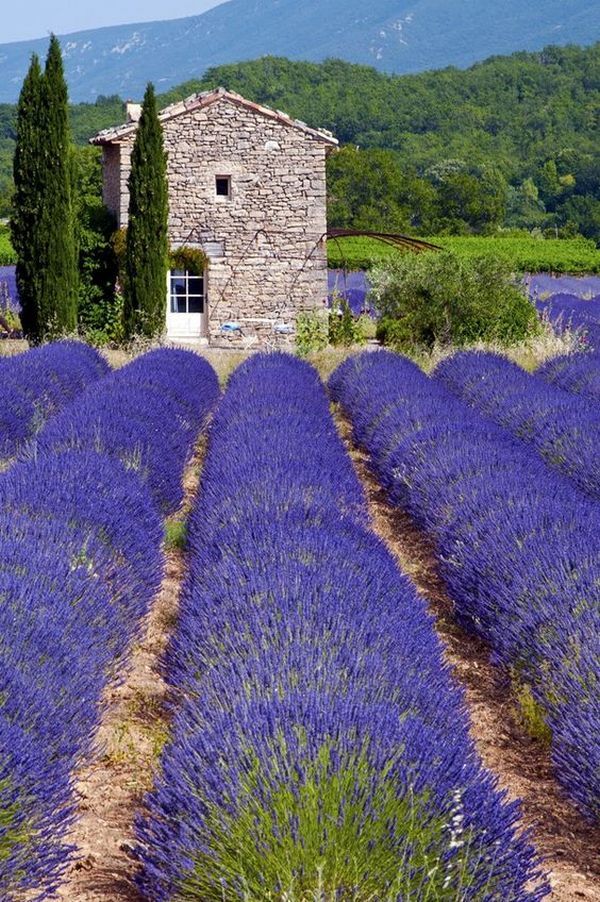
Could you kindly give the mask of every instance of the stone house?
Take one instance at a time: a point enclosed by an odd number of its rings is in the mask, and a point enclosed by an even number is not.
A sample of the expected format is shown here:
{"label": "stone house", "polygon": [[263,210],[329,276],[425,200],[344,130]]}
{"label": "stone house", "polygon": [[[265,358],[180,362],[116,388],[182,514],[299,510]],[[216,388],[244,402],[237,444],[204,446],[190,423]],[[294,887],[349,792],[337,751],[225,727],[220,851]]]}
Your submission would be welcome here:
{"label": "stone house", "polygon": [[[168,159],[169,205],[169,235],[172,248],[199,248],[209,260],[204,273],[171,270],[165,290],[166,329],[169,338],[207,341],[212,345],[286,344],[293,341],[298,312],[324,309],[327,294],[326,225],[326,156],[338,143],[329,132],[312,128],[284,114],[248,101],[220,87],[173,104],[160,113]],[[100,132],[90,142],[103,148],[104,201],[116,216],[120,227],[127,226],[130,158],[141,107],[136,104],[128,104],[126,124]]]}

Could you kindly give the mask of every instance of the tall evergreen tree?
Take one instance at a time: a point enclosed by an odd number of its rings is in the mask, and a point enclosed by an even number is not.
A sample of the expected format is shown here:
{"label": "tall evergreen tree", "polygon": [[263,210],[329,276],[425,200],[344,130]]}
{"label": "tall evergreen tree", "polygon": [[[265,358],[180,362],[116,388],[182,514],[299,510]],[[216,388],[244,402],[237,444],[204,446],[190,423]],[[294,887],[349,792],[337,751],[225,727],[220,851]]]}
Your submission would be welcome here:
{"label": "tall evergreen tree", "polygon": [[40,224],[43,238],[46,242],[46,265],[42,295],[40,299],[40,318],[46,333],[50,335],[75,330],[77,322],[78,266],[73,195],[74,167],[69,123],[68,96],[59,41],[52,34],[45,67],[43,83],[44,119],[44,158],[45,189]]}
{"label": "tall evergreen tree", "polygon": [[39,243],[40,233],[38,228],[43,187],[41,176],[41,161],[43,132],[42,117],[42,73],[38,56],[33,54],[29,70],[23,84],[17,109],[16,132],[16,146],[13,164],[14,180],[14,191],[10,224],[12,243],[17,255],[16,277],[21,305],[21,322],[26,335],[35,340],[38,333],[38,301],[41,291],[41,266],[42,248]]}
{"label": "tall evergreen tree", "polygon": [[166,283],[168,264],[168,239],[167,235],[168,215],[167,158],[164,148],[162,127],[159,121],[154,87],[150,82],[146,89],[131,159],[131,170],[129,178],[129,212],[126,242],[126,274],[124,316],[125,334],[129,337],[135,335],[156,336],[163,330],[165,321]]}
{"label": "tall evergreen tree", "polygon": [[14,165],[15,189],[11,222],[11,232],[18,259],[17,278],[23,310],[22,321],[24,330],[30,341],[37,342],[75,329],[77,320],[77,288],[78,278],[73,199],[73,173],[68,111],[68,100],[59,41],[52,35],[44,73],[41,72],[38,58],[34,56],[21,92],[17,117],[17,142]]}

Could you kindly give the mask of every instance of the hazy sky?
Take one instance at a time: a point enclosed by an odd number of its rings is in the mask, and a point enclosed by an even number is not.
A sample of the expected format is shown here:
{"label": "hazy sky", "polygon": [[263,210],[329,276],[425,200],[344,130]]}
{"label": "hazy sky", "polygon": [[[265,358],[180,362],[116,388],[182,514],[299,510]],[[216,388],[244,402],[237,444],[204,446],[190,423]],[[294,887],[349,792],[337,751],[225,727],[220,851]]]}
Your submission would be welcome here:
{"label": "hazy sky", "polygon": [[52,31],[59,35],[85,29],[127,23],[176,18],[198,14],[225,0],[171,0],[167,3],[159,0],[103,0],[102,4],[89,0],[25,0],[20,3],[8,0],[1,17],[0,34],[0,43],[43,37]]}

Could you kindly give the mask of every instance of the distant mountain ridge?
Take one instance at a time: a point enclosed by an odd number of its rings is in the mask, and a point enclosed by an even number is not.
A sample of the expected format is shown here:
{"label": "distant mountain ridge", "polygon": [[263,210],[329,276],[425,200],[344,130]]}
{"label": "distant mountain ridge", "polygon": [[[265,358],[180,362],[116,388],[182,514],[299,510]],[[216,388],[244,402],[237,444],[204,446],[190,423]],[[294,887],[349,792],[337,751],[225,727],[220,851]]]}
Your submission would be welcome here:
{"label": "distant mountain ridge", "polygon": [[[372,0],[287,0],[231,0],[200,15],[181,19],[103,28],[61,36],[71,100],[93,102],[98,95],[118,95],[139,99],[148,80],[153,80],[160,91],[201,75],[209,67],[271,54],[312,61],[333,57],[374,66],[383,71],[403,73],[454,66],[464,67],[491,55],[512,53],[516,50],[538,50],[548,44],[590,44],[600,39],[600,0],[543,0],[526,4],[517,0]],[[45,56],[47,39],[0,45],[0,102],[12,103],[16,101],[32,52]]]}

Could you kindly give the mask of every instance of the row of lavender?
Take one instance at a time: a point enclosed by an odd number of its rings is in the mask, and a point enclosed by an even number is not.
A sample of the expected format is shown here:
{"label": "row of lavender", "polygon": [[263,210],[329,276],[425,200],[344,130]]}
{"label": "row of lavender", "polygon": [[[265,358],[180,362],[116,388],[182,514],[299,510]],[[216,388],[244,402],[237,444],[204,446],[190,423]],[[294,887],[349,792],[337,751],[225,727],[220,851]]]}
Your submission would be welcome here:
{"label": "row of lavender", "polygon": [[561,356],[550,360],[536,372],[550,383],[565,390],[589,399],[600,401],[600,352],[593,353],[581,353]]}
{"label": "row of lavender", "polygon": [[596,500],[600,500],[600,411],[595,411],[586,398],[578,397],[558,386],[528,373],[516,364],[499,354],[474,351],[467,351],[453,355],[438,365],[435,375],[448,389],[480,413],[511,432],[519,439],[534,448],[549,466],[557,469],[569,479],[585,494]]}
{"label": "row of lavender", "polygon": [[0,471],[17,454],[18,450],[40,430],[46,421],[67,405],[92,382],[106,375],[109,371],[108,364],[96,350],[80,342],[65,341],[46,345],[12,357],[0,358]]}
{"label": "row of lavender", "polygon": [[[202,359],[184,351],[157,351],[94,383],[48,424],[22,453],[23,458],[0,477],[0,661],[0,745],[4,751],[0,765],[0,895],[4,900],[31,888],[37,898],[47,898],[72,853],[64,837],[73,815],[72,772],[90,751],[101,712],[103,690],[137,631],[161,580],[163,524],[160,510],[173,510],[180,500],[182,471],[197,434],[218,394],[216,375]],[[174,477],[169,483],[162,479],[162,461],[167,459]]]}
{"label": "row of lavender", "polygon": [[555,331],[561,332],[567,329],[576,329],[581,332],[586,345],[595,350],[600,350],[600,296],[587,299],[566,293],[558,293],[536,301],[537,311],[550,321]]}
{"label": "row of lavender", "polygon": [[369,531],[365,497],[329,413],[327,397],[314,369],[292,357],[276,354],[255,357],[238,368],[214,417],[200,494],[190,520],[190,570],[183,590],[180,620],[165,665],[176,700],[171,738],[162,758],[159,781],[138,824],[142,872],[138,882],[146,898],[245,899],[370,898],[537,899],[545,893],[528,840],[515,832],[517,809],[503,799],[474,752],[461,694],[451,682],[429,615],[381,541]]}
{"label": "row of lavender", "polygon": [[536,453],[493,422],[487,421],[448,391],[441,381],[429,378],[411,361],[383,352],[351,358],[334,373],[329,387],[351,420],[356,441],[369,451],[373,468],[394,503],[408,510],[435,539],[440,565],[461,623],[491,643],[494,660],[509,668],[514,679],[532,695],[551,732],[552,753],[558,779],[590,819],[600,817],[600,697],[598,693],[598,661],[600,657],[600,614],[598,602],[600,579],[600,516],[597,504],[574,490],[570,482],[547,467]]}

